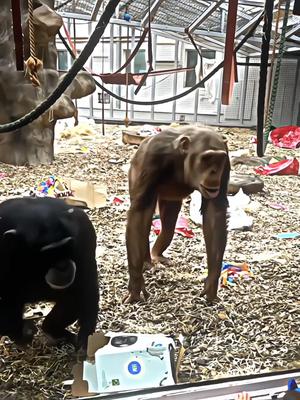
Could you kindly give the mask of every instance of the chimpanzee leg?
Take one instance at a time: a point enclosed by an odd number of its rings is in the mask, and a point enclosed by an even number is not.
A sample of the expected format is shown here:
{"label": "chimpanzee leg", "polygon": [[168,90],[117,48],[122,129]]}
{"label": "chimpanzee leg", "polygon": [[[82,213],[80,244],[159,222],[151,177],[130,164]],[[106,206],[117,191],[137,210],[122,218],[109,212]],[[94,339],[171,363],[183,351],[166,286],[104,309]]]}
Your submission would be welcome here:
{"label": "chimpanzee leg", "polygon": [[99,290],[98,286],[97,265],[94,257],[89,263],[87,260],[83,266],[91,272],[82,277],[82,290],[81,299],[79,307],[79,323],[80,329],[78,335],[78,341],[77,346],[85,351],[87,348],[88,336],[94,333],[96,327],[99,308]]}
{"label": "chimpanzee leg", "polygon": [[69,293],[65,293],[65,295],[58,299],[58,300],[50,312],[46,317],[42,325],[43,331],[48,335],[55,341],[62,341],[71,342],[72,344],[76,344],[76,336],[67,330],[65,328],[72,324],[78,319],[79,315],[79,304],[81,297],[75,298],[74,294]]}
{"label": "chimpanzee leg", "polygon": [[227,200],[225,197],[224,201],[219,199],[208,200],[203,201],[202,212],[203,210],[203,229],[206,247],[208,270],[208,276],[205,283],[205,287],[201,295],[206,295],[209,302],[213,301],[216,298],[217,294],[219,279],[221,271],[222,263],[227,240],[227,219],[226,215],[227,211]]}
{"label": "chimpanzee leg", "polygon": [[161,222],[161,231],[152,249],[152,259],[163,262],[168,260],[163,256],[163,253],[167,248],[170,244],[173,238],[178,215],[180,211],[182,203],[181,201],[168,201],[159,199],[159,210]]}
{"label": "chimpanzee leg", "polygon": [[129,294],[125,297],[124,302],[129,303],[141,300],[140,295],[143,290],[144,297],[147,298],[148,294],[145,289],[143,274],[143,265],[149,250],[149,236],[153,214],[156,202],[154,201],[148,208],[141,210],[135,208],[131,206],[128,212],[127,226],[126,229],[126,240],[129,274],[129,287],[128,285]]}
{"label": "chimpanzee leg", "polygon": [[11,300],[6,302],[3,299],[0,303],[0,336],[2,335],[9,336],[11,340],[15,341],[18,344],[24,344],[31,343],[33,336],[35,332],[33,323],[28,321],[23,321],[23,314],[24,306],[23,302],[19,302],[15,303]]}

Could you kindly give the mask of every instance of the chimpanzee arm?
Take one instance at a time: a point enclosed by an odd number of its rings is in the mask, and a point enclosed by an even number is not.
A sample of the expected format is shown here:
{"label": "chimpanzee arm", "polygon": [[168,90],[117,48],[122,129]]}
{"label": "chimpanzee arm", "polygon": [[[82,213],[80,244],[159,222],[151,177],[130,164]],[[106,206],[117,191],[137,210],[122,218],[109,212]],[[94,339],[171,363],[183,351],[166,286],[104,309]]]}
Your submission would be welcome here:
{"label": "chimpanzee arm", "polygon": [[203,211],[203,229],[206,247],[208,270],[208,275],[202,295],[206,295],[209,302],[213,301],[216,297],[218,288],[218,284],[221,271],[222,263],[227,240],[227,220],[226,216],[227,210],[227,201],[219,202],[215,200],[208,200]]}
{"label": "chimpanzee arm", "polygon": [[149,236],[153,214],[155,209],[156,199],[151,202],[152,203],[146,207],[148,208],[138,209],[133,203],[128,212],[126,234],[126,241],[128,262],[129,274],[129,284],[128,289],[129,293],[125,300],[128,303],[141,300],[140,295],[142,290],[145,298],[149,297],[144,286],[143,270],[144,260],[145,262],[149,252]]}
{"label": "chimpanzee arm", "polygon": [[211,302],[216,298],[224,253],[227,240],[227,210],[228,204],[227,195],[227,191],[230,172],[230,162],[228,156],[226,162],[222,177],[219,196],[214,199],[202,199],[202,204],[201,211],[203,215],[203,230],[207,254],[208,275],[202,295],[206,295],[208,301]]}

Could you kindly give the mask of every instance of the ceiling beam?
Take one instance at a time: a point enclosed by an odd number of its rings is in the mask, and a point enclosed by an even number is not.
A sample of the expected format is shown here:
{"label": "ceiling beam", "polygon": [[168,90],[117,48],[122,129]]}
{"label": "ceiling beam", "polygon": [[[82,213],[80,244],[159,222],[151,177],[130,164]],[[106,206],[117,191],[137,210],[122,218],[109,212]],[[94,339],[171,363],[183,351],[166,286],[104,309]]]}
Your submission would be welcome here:
{"label": "ceiling beam", "polygon": [[221,5],[225,0],[220,0],[215,3],[214,2],[210,4],[210,5],[200,16],[196,18],[188,28],[188,31],[191,33],[202,23]]}
{"label": "ceiling beam", "polygon": [[100,7],[104,1],[102,0],[97,0],[95,3],[94,7],[92,11],[91,17],[91,21],[96,21],[97,17],[97,16],[99,12]]}
{"label": "ceiling beam", "polygon": [[[157,12],[164,0],[155,0],[150,9],[150,22],[152,22]],[[149,11],[147,8],[147,11],[144,16],[141,20],[141,25],[144,29],[146,26],[149,22]]]}
{"label": "ceiling beam", "polygon": [[286,33],[286,38],[290,38],[291,37],[300,30],[300,24],[297,24],[296,26],[292,28],[288,31]]}

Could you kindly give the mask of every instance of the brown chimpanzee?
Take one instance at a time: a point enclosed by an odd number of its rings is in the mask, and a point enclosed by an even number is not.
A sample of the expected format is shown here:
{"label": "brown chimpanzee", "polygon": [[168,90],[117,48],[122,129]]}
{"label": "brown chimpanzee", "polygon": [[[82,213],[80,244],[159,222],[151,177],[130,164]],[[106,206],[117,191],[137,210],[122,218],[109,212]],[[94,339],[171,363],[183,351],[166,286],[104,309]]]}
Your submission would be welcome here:
{"label": "brown chimpanzee", "polygon": [[[97,320],[99,296],[96,259],[95,261],[96,237],[93,225],[83,210],[76,208],[72,208],[59,199],[47,198],[19,198],[7,200],[0,204],[0,335],[6,335],[19,344],[31,343],[35,330],[34,326],[31,321],[23,319],[24,304],[47,300],[56,303],[45,319],[42,325],[43,331],[54,341],[70,341],[85,352],[88,336],[94,332]],[[65,328],[78,320],[80,329],[77,338]]]}
{"label": "brown chimpanzee", "polygon": [[[230,171],[230,165],[226,143],[223,138],[212,129],[205,127],[185,127],[177,130],[169,128],[164,129],[160,134],[144,139],[132,160],[129,172],[129,188],[131,204],[128,214],[126,234],[126,239],[129,273],[129,292],[125,299],[126,302],[140,301],[141,290],[147,299],[148,294],[145,288],[143,276],[143,266],[145,262],[151,262],[151,259],[163,260],[163,253],[171,243],[178,215],[184,198],[195,190],[200,190],[202,198],[203,229],[207,254],[208,274],[202,294],[207,296],[208,301],[214,300],[217,294],[218,284],[227,237],[227,229],[226,214],[228,205],[227,196],[227,189]],[[162,228],[150,255],[149,244],[149,235],[153,215],[157,201],[158,202]]]}

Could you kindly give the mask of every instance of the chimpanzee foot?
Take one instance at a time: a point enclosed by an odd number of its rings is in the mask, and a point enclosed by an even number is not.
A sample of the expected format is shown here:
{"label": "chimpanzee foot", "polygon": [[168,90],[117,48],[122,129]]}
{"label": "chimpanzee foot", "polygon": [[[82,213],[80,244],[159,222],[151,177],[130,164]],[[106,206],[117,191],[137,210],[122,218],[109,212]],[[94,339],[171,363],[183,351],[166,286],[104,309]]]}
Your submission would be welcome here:
{"label": "chimpanzee foot", "polygon": [[207,278],[204,284],[204,288],[200,295],[201,296],[206,296],[207,302],[209,303],[213,303],[216,299],[217,301],[218,282],[218,279],[211,282]]}
{"label": "chimpanzee foot", "polygon": [[172,261],[168,258],[162,255],[152,255],[152,261],[155,263],[160,263],[164,265],[171,265]]}
{"label": "chimpanzee foot", "polygon": [[129,290],[127,295],[123,298],[123,303],[126,304],[131,304],[137,302],[146,302],[149,297],[149,293],[147,292],[145,288],[143,288],[142,291],[143,296],[141,296],[141,292],[139,291],[133,290]]}
{"label": "chimpanzee foot", "polygon": [[44,329],[44,332],[47,338],[48,345],[53,346],[58,346],[62,344],[70,344],[76,347],[77,343],[77,335],[74,334],[67,330],[64,330],[61,334],[56,336],[52,333],[46,332]]}
{"label": "chimpanzee foot", "polygon": [[153,266],[153,263],[150,261],[145,261],[143,265],[143,272],[146,271],[152,270]]}
{"label": "chimpanzee foot", "polygon": [[29,345],[31,344],[35,333],[37,332],[37,328],[32,320],[24,320],[23,322],[22,335],[20,336],[12,336],[12,339],[20,349],[24,349]]}

